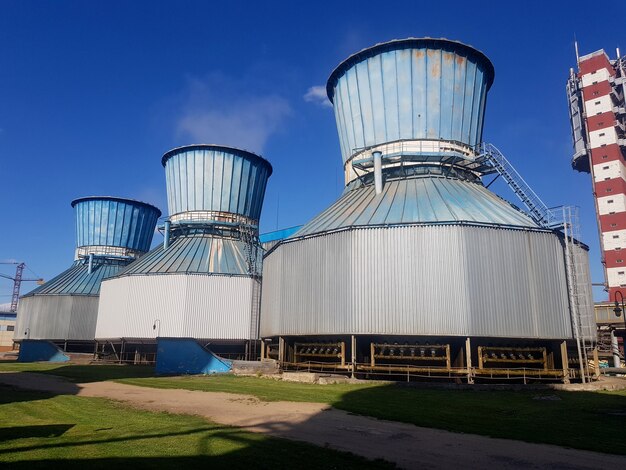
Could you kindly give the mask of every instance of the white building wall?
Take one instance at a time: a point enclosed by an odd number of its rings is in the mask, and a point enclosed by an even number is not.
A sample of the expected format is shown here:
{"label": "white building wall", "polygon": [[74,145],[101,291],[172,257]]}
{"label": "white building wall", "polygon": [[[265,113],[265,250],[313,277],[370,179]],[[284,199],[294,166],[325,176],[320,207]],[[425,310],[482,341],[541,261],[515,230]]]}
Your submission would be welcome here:
{"label": "white building wall", "polygon": [[606,145],[617,144],[617,134],[614,127],[607,127],[601,129],[589,132],[589,140],[591,148],[597,148]]}
{"label": "white building wall", "polygon": [[614,268],[606,268],[607,274],[607,280],[609,287],[626,287],[626,267],[618,267]]}
{"label": "white building wall", "polygon": [[601,69],[594,72],[596,73],[590,73],[584,74],[581,78],[582,86],[585,87],[604,81],[608,80],[611,75],[608,69],[604,68]]}
{"label": "white building wall", "polygon": [[621,178],[626,180],[626,168],[623,163],[619,160],[615,160],[607,162],[598,164],[593,166],[594,172],[594,181],[597,182],[603,181],[611,179]]}
{"label": "white building wall", "polygon": [[595,97],[589,100],[585,101],[585,112],[588,116],[592,116],[612,111],[613,107],[612,101],[610,95],[601,96]]}
{"label": "white building wall", "polygon": [[603,247],[605,251],[612,250],[619,248],[626,248],[626,230],[616,230],[602,233],[603,243]]}
{"label": "white building wall", "polygon": [[626,194],[618,193],[613,195],[602,197],[597,198],[598,210],[599,215],[603,215],[622,212],[626,211]]}
{"label": "white building wall", "polygon": [[160,320],[160,337],[186,337],[208,339],[240,340],[251,339],[252,305],[252,288],[255,281],[248,277],[232,276],[181,274],[161,274],[159,275],[127,276],[105,280],[101,286],[98,320],[96,330],[96,339],[139,338],[155,338],[158,332],[153,329],[156,319]]}

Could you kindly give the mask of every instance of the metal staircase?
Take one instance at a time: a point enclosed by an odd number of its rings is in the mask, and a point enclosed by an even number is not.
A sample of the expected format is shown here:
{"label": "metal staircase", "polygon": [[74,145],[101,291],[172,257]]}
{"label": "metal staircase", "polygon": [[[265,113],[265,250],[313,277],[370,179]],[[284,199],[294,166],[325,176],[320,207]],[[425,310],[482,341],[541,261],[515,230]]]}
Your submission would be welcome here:
{"label": "metal staircase", "polygon": [[590,377],[589,366],[589,356],[596,347],[597,337],[593,306],[590,302],[591,296],[591,288],[585,249],[581,247],[578,208],[573,206],[562,206],[549,209],[524,180],[506,158],[493,144],[483,143],[480,148],[480,153],[477,160],[490,165],[503,177],[509,186],[529,210],[529,215],[542,227],[555,230],[561,230],[564,236],[568,291],[570,301],[572,325],[576,342],[582,382],[588,381]]}
{"label": "metal staircase", "polygon": [[502,153],[492,144],[487,143],[482,143],[480,147],[480,153],[478,160],[489,164],[496,170],[499,175],[503,177],[509,186],[529,210],[529,215],[540,225],[547,228],[555,228],[559,226],[561,221],[552,219],[555,214],[549,209],[515,169]]}

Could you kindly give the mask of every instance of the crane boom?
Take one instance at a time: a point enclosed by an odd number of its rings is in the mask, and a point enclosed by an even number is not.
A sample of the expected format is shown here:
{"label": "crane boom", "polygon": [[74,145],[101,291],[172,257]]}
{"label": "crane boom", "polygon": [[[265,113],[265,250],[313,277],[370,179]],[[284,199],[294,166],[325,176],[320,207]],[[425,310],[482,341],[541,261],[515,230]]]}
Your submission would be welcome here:
{"label": "crane boom", "polygon": [[22,282],[29,281],[35,281],[39,283],[39,284],[43,284],[43,279],[40,278],[36,279],[23,279],[23,272],[26,266],[24,262],[19,263],[13,262],[2,262],[1,264],[17,264],[15,277],[11,277],[7,275],[0,274],[0,278],[1,277],[13,280],[13,289],[11,299],[10,312],[16,313],[19,300],[19,295]]}

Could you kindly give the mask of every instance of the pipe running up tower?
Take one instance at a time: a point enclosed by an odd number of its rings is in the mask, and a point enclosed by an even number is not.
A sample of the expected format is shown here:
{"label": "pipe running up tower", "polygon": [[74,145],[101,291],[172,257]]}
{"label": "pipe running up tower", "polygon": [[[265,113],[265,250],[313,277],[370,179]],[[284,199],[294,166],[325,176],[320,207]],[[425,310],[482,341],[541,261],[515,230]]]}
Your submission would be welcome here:
{"label": "pipe running up tower", "polygon": [[[494,80],[494,66],[482,52],[459,42],[432,38],[409,38],[375,45],[349,57],[331,73],[326,92],[334,108],[345,177],[345,189],[337,201],[295,233],[273,246],[265,256],[261,324],[261,336],[278,348],[273,351],[284,365],[321,363],[320,367],[346,367],[353,372],[396,371],[474,377],[474,364],[486,371],[491,363],[508,370],[540,364],[535,355],[552,351],[564,361],[551,377],[562,377],[568,361],[555,345],[573,340],[562,234],[540,225],[525,213],[485,188],[480,177],[494,169],[480,152],[487,94]],[[549,369],[547,358],[539,369]]]}
{"label": "pipe running up tower", "polygon": [[15,338],[18,342],[24,339],[37,340],[49,340],[76,345],[93,342],[95,334],[98,300],[102,280],[115,274],[130,263],[149,251],[157,220],[161,213],[156,207],[142,202],[114,197],[85,197],[74,200],[71,204],[75,212],[77,245],[73,264],[70,268],[34,290],[24,295],[20,300]]}
{"label": "pipe running up tower", "polygon": [[163,338],[191,338],[211,341],[213,350],[218,344],[242,345],[258,338],[258,318],[262,256],[258,236],[258,224],[267,182],[273,167],[264,159],[248,151],[217,145],[190,145],[169,151],[162,158],[166,176],[169,216],[164,225],[164,243],[104,283],[96,335],[98,339],[110,341]]}

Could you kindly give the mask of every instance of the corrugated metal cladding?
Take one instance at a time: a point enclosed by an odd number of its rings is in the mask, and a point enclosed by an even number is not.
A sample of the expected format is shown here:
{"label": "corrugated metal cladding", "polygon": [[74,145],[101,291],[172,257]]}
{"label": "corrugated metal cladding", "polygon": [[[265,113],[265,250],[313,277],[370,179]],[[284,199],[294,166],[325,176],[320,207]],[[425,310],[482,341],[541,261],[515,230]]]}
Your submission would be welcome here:
{"label": "corrugated metal cladding", "polygon": [[89,341],[94,339],[98,309],[98,297],[81,295],[43,295],[25,297],[20,300],[15,336],[15,340],[28,339],[67,340],[84,340]]}
{"label": "corrugated metal cladding", "polygon": [[539,228],[527,215],[479,184],[458,179],[429,176],[396,180],[385,183],[382,194],[376,195],[374,185],[363,186],[346,192],[333,205],[309,222],[290,238],[295,238],[307,235],[349,227],[415,223],[446,223],[463,222],[534,228]]}
{"label": "corrugated metal cladding", "polygon": [[77,246],[112,246],[129,248],[133,250],[145,252],[149,251],[157,220],[161,216],[161,212],[155,207],[142,202],[125,199],[109,197],[87,197],[74,200],[71,205],[75,208]]}
{"label": "corrugated metal cladding", "polygon": [[128,263],[120,261],[96,259],[93,264],[92,270],[89,274],[88,264],[88,260],[81,259],[74,262],[72,267],[22,297],[37,295],[98,295],[100,290],[100,285],[103,279],[115,275]]}
{"label": "corrugated metal cladding", "polygon": [[264,278],[261,317],[261,336],[290,335],[369,334],[384,335],[435,335],[563,339],[572,338],[562,243],[553,233],[455,225],[437,225],[346,230],[281,244],[264,259]]}
{"label": "corrugated metal cladding", "polygon": [[[210,274],[251,275],[250,262],[248,254],[248,247],[242,241],[230,238],[221,238],[209,235],[190,235],[176,238],[165,251],[162,245],[158,246],[122,271],[117,276],[123,276],[145,274],[199,273]],[[262,253],[260,249],[255,251],[256,262],[252,271],[255,274],[260,274],[260,268],[262,264]]]}
{"label": "corrugated metal cladding", "polygon": [[160,335],[164,337],[189,337],[205,339],[221,339],[240,340],[256,338],[256,328],[251,328],[252,293],[255,280],[245,277],[213,276],[186,274],[130,276],[108,280],[102,284],[96,335],[96,339],[141,338],[156,338],[157,332],[153,328],[156,319],[160,320]]}
{"label": "corrugated metal cladding", "polygon": [[97,258],[94,260],[91,274],[88,268],[88,262],[85,258],[75,261],[72,267],[24,296],[20,300],[18,310],[18,323],[21,327],[16,330],[15,339],[19,340],[24,338],[24,331],[29,328],[29,339],[65,340],[77,340],[92,341],[94,337],[98,307],[98,297],[102,280],[119,272],[129,261]]}
{"label": "corrugated metal cladding", "polygon": [[166,170],[166,177],[169,212],[170,216],[189,211],[214,211],[240,214],[254,220],[259,220],[268,177],[272,174],[272,167],[266,160],[252,153],[236,149],[210,145],[194,145],[173,150],[165,154],[162,160]]}
{"label": "corrugated metal cladding", "polygon": [[473,146],[481,142],[487,90],[493,80],[493,66],[483,54],[466,45],[454,41],[431,39],[406,39],[378,45],[360,52],[340,65],[330,78],[328,83],[329,97],[333,102],[344,164],[356,149],[399,140],[425,139],[458,141]]}

